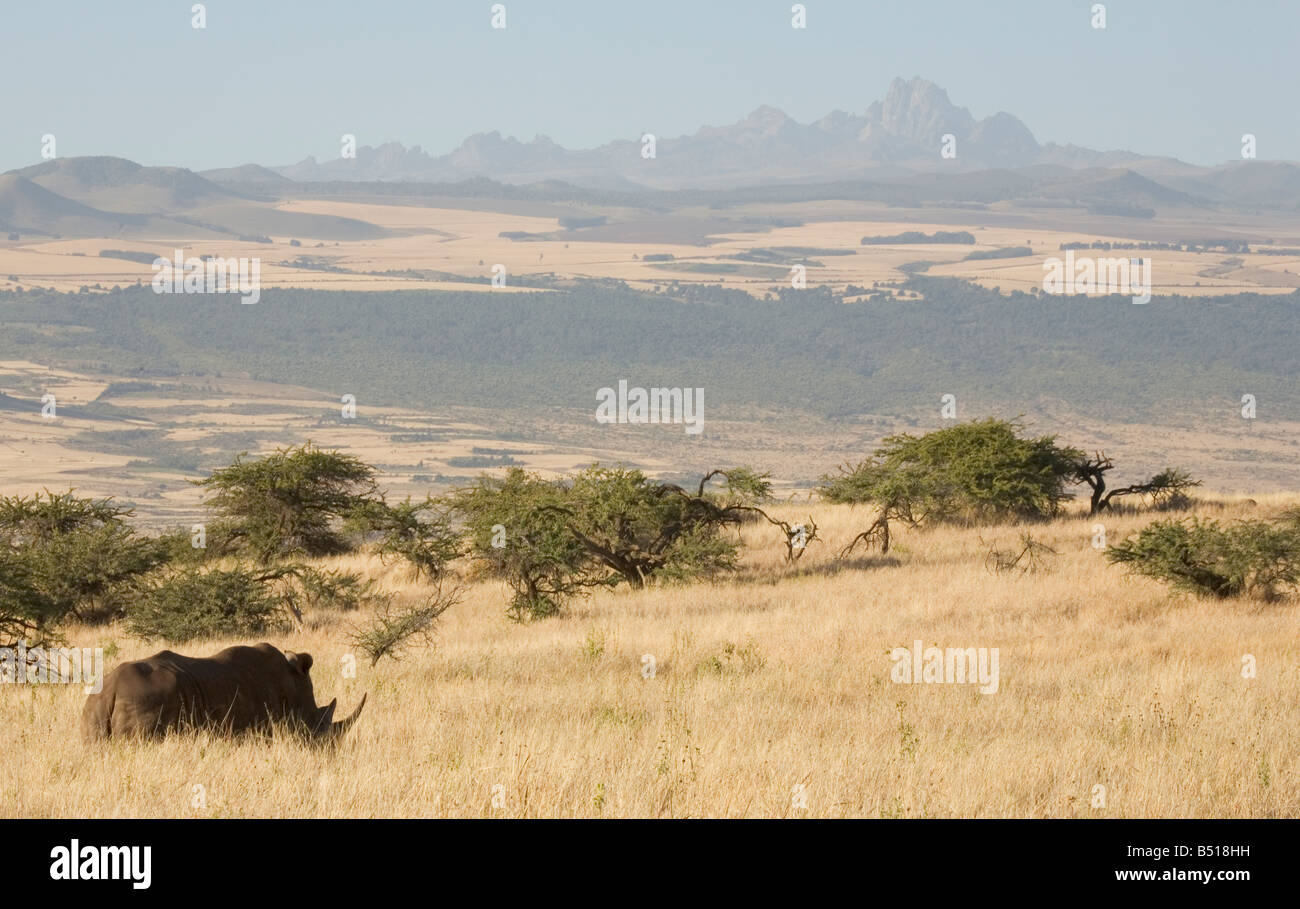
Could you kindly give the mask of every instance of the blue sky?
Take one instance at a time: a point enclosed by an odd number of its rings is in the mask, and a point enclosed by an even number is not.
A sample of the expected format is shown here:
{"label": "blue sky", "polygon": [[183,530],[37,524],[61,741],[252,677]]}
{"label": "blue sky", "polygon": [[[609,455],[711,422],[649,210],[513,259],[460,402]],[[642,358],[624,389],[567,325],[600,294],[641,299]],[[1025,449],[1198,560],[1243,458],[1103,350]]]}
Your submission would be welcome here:
{"label": "blue sky", "polygon": [[1238,158],[1242,133],[1257,134],[1259,158],[1300,160],[1300,1],[1117,0],[1107,3],[1107,29],[1090,27],[1092,0],[806,0],[808,29],[791,29],[791,0],[602,0],[506,0],[507,29],[490,28],[492,0],[315,0],[209,0],[206,30],[191,29],[191,0],[129,0],[123,3],[7,0],[0,14],[5,89],[0,98],[0,170],[39,162],[41,135],[54,134],[59,156],[103,154],[201,169],[253,162],[272,165],[339,156],[339,135],[353,132],[361,145],[395,140],[443,154],[473,132],[495,129],[528,140],[539,132],[572,149],[652,132],[667,137],[736,121],[761,104],[772,104],[804,123],[837,108],[858,113],[883,95],[892,77],[920,75],[937,83],[978,118],[1003,109],[1023,119],[1039,140],[1169,155],[1208,165]]}

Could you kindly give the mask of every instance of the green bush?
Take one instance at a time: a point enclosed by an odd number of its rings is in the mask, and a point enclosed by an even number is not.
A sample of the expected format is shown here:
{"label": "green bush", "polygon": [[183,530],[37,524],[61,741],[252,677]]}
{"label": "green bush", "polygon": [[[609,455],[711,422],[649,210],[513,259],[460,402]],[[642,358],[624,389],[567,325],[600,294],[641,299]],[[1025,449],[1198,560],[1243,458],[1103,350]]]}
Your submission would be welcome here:
{"label": "green bush", "polygon": [[148,639],[158,638],[177,643],[208,637],[247,637],[285,629],[288,625],[282,599],[271,590],[262,576],[243,569],[204,571],[190,566],[146,586],[127,612],[127,627],[132,633]]}
{"label": "green bush", "polygon": [[33,581],[30,568],[18,553],[0,546],[0,647],[12,648],[25,641],[30,647],[58,641],[59,637],[54,628],[60,617],[60,610]]}
{"label": "green bush", "polygon": [[376,590],[376,581],[351,572],[321,570],[304,566],[294,571],[289,595],[301,599],[302,605],[308,608],[324,608],[342,611],[352,611],[365,607],[385,604],[391,597]]}
{"label": "green bush", "polygon": [[[119,615],[135,596],[141,579],[168,559],[168,547],[158,539],[138,536],[124,519],[132,514],[131,509],[116,505],[109,499],[79,498],[70,491],[59,495],[47,492],[29,497],[0,497],[0,549],[5,553],[12,578],[20,575],[40,600],[44,622],[50,625],[71,617],[100,622]],[[19,608],[6,607],[14,615]],[[21,562],[21,571],[13,566]]]}
{"label": "green bush", "polygon": [[1300,522],[1285,519],[1277,523],[1260,520],[1244,520],[1225,526],[1215,520],[1192,518],[1158,521],[1142,529],[1139,533],[1108,549],[1107,556],[1112,563],[1125,565],[1133,572],[1171,584],[1175,589],[1222,598],[1250,595],[1272,600],[1288,587],[1294,587],[1300,579]]}
{"label": "green bush", "polygon": [[514,592],[507,613],[516,620],[539,619],[560,613],[564,601],[598,582],[587,569],[586,554],[580,542],[568,529],[563,509],[566,492],[564,486],[517,467],[509,469],[504,477],[481,476],[477,481],[450,494],[448,502],[463,521],[471,554],[488,574],[503,578]]}

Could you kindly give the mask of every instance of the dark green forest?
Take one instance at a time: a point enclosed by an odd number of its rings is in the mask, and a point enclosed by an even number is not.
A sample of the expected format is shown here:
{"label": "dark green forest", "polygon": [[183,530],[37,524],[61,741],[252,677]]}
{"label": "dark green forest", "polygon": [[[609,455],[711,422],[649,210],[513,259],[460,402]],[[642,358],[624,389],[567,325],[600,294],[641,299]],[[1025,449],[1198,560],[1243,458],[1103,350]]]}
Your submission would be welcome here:
{"label": "dark green forest", "polygon": [[479,292],[331,292],[267,289],[257,305],[242,305],[235,296],[155,295],[147,285],[91,295],[34,291],[0,294],[0,356],[138,377],[248,373],[251,377],[355,394],[366,403],[441,406],[595,408],[595,391],[624,377],[637,386],[705,387],[707,415],[716,420],[750,407],[793,409],[831,418],[859,414],[906,415],[934,409],[941,394],[955,393],[972,403],[1019,412],[1041,399],[1056,399],[1097,418],[1141,419],[1180,410],[1236,417],[1242,393],[1257,396],[1260,419],[1300,419],[1300,293],[1199,298],[1165,297],[1137,306],[1127,298],[1007,296],[963,282],[917,275],[904,286],[922,297],[845,303],[824,288],[787,292],[763,300],[717,287],[672,287],[660,294],[637,292],[615,282],[593,281],[550,292],[493,295]]}

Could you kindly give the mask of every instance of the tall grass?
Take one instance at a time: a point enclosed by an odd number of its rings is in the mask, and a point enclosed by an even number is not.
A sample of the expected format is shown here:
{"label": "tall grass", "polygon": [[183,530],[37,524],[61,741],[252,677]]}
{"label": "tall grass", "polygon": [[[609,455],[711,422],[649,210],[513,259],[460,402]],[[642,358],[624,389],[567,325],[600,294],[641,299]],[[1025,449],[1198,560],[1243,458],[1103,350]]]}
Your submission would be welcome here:
{"label": "tall grass", "polygon": [[[836,562],[834,552],[870,519],[861,509],[800,503],[775,510],[794,522],[813,512],[821,538],[796,567],[786,566],[780,534],[765,526],[744,527],[750,548],[739,573],[720,583],[596,593],[556,619],[521,626],[506,619],[504,585],[472,581],[464,601],[443,616],[431,645],[372,668],[348,646],[348,627],[366,616],[321,612],[308,615],[305,628],[271,643],[315,655],[314,680],[320,703],[338,696],[342,713],[369,691],[367,710],[340,748],[325,751],[292,739],[225,741],[202,734],[86,747],[79,739],[80,686],[0,686],[0,723],[9,744],[0,767],[0,814],[21,816],[882,817],[963,816],[1103,817],[1300,815],[1300,641],[1295,604],[1174,598],[1155,582],[1129,577],[1091,546],[1095,521],[1079,514],[1027,528],[947,528],[902,532],[891,553]],[[917,640],[940,647],[999,647],[1001,680],[997,694],[983,695],[972,685],[893,683],[889,651]],[[1011,549],[1025,530],[1057,552],[1040,572],[994,574],[984,567],[989,548]],[[163,647],[132,639],[119,627],[74,629],[76,645],[117,647],[114,661],[145,656]],[[397,567],[353,555],[321,564],[373,574],[403,599],[421,595]],[[1197,510],[1228,519],[1267,512],[1296,498],[1279,496]],[[1103,518],[1110,543],[1139,528],[1153,516],[1128,514]],[[235,641],[222,640],[183,648],[203,656]],[[1248,656],[1257,666],[1256,678],[1242,677]],[[356,677],[344,677],[349,655],[356,657]]]}

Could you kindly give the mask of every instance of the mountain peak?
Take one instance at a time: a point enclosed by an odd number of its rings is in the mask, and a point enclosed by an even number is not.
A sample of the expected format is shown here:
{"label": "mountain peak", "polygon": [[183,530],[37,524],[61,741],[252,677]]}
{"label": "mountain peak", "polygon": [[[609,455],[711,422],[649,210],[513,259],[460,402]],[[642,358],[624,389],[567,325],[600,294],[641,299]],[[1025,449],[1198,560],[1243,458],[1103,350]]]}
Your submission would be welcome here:
{"label": "mountain peak", "polygon": [[950,133],[959,136],[968,134],[976,124],[969,111],[952,104],[945,90],[933,83],[919,77],[908,80],[894,78],[879,109],[879,121],[884,130],[891,134],[905,138],[927,147],[936,147],[944,134]]}
{"label": "mountain peak", "polygon": [[791,119],[785,112],[773,106],[767,105],[761,105],[753,110],[745,119],[744,123],[757,124],[781,124]]}

